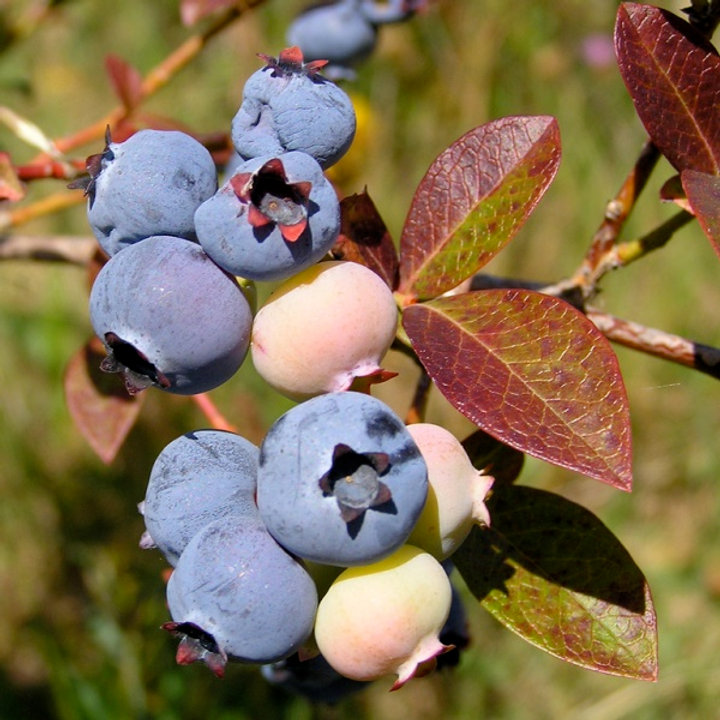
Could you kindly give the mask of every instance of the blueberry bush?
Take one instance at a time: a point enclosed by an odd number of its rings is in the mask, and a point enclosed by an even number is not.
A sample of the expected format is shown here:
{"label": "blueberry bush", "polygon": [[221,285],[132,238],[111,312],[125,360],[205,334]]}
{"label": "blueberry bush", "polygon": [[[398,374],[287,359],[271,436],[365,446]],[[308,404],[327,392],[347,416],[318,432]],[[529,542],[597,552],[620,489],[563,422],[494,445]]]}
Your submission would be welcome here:
{"label": "blueberry bush", "polygon": [[[669,414],[675,449],[690,456],[699,437],[712,438],[712,417],[703,411],[705,435],[673,423],[673,403],[646,409],[638,422],[631,405],[635,388],[648,385],[624,359],[646,355],[703,380],[702,402],[720,377],[720,349],[684,337],[679,319],[695,310],[682,293],[698,283],[678,276],[678,289],[644,283],[661,296],[649,303],[681,305],[661,329],[637,317],[615,279],[640,258],[650,269],[693,228],[710,264],[720,256],[720,58],[712,43],[720,8],[716,0],[694,0],[687,9],[621,2],[611,27],[578,39],[576,68],[559,50],[545,47],[524,96],[510,71],[533,43],[533,13],[551,29],[571,20],[572,8],[555,14],[528,0],[523,36],[506,3],[490,4],[486,39],[505,29],[506,50],[487,83],[501,91],[472,119],[472,99],[485,91],[472,63],[489,68],[480,39],[462,36],[462,4],[442,0],[338,0],[309,8],[280,6],[275,0],[168,0],[155,10],[172,31],[143,71],[129,52],[104,56],[103,89],[114,93],[116,106],[77,122],[69,111],[60,126],[32,116],[32,103],[0,105],[0,254],[6,267],[50,261],[83,269],[70,283],[82,306],[73,320],[84,328],[58,354],[54,392],[61,392],[72,436],[100,461],[93,474],[114,492],[89,510],[92,495],[57,487],[29,515],[39,527],[75,524],[83,534],[42,556],[57,569],[12,583],[36,585],[37,598],[50,598],[63,573],[78,576],[82,592],[60,592],[44,618],[33,599],[14,621],[36,629],[9,633],[9,643],[31,638],[26,660],[7,661],[8,717],[30,696],[38,717],[201,717],[211,705],[224,717],[326,712],[329,704],[377,715],[371,693],[397,691],[395,697],[446,676],[445,710],[430,703],[423,718],[493,710],[491,685],[518,682],[501,676],[486,660],[478,617],[483,610],[501,626],[578,672],[590,671],[629,682],[661,680],[657,599],[622,535],[590,508],[601,491],[631,502],[637,479],[653,473],[653,415]],[[54,23],[77,20],[79,0],[14,4],[0,11],[0,39],[7,58]],[[534,93],[541,81],[571,85],[572,72],[596,72],[597,93],[567,139],[562,102],[545,111]],[[591,150],[623,174],[616,188],[583,188]],[[88,655],[67,662],[65,646],[78,626],[77,606],[90,616]],[[213,92],[216,103],[203,100],[203,76],[226,82],[218,42],[241,66],[232,68],[232,89]],[[166,85],[197,99],[187,118],[170,104],[156,111]],[[524,715],[506,697],[503,717],[580,716],[568,706]],[[103,536],[120,554],[85,560],[89,538]],[[582,129],[594,138],[574,157],[570,182],[560,167]],[[435,73],[449,106],[423,95],[424,73]],[[634,218],[644,189],[657,206]],[[650,510],[632,525],[633,535],[655,522]],[[481,684],[485,700],[458,699]],[[706,576],[710,596],[720,593],[717,575]],[[634,127],[637,152],[632,156],[625,123]],[[123,594],[108,590],[121,572]],[[436,129],[466,124],[450,137]],[[625,103],[625,114],[602,102]]]}

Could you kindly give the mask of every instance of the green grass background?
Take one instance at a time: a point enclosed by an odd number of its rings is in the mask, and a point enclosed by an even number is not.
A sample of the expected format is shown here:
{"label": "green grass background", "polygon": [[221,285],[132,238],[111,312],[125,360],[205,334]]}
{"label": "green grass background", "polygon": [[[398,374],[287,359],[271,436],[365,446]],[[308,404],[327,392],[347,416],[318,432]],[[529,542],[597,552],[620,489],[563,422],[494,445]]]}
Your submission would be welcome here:
{"label": "green grass background", "polygon": [[[175,667],[174,642],[157,628],[167,619],[160,556],[137,549],[142,522],[137,510],[154,457],[173,437],[207,423],[189,401],[150,391],[140,420],[114,464],[106,468],[76,431],[65,407],[61,381],[67,361],[90,334],[85,270],[57,264],[8,260],[0,268],[0,718],[45,719],[150,718],[154,720],[276,718],[459,718],[611,720],[625,718],[716,718],[720,704],[720,548],[718,544],[718,385],[712,379],[660,361],[618,349],[633,414],[635,489],[628,495],[530,458],[519,481],[563,494],[591,509],[619,536],[648,577],[657,607],[660,639],[660,680],[655,684],[603,676],[561,663],[510,634],[478,607],[469,604],[473,643],[457,669],[416,681],[392,695],[385,681],[335,707],[313,706],[266,684],[254,668],[233,666],[221,682],[202,666]],[[352,155],[337,172],[344,193],[368,190],[397,238],[415,186],[435,156],[462,133],[495,117],[513,114],[551,114],[558,118],[565,150],[559,175],[526,227],[487,269],[500,274],[552,281],[571,273],[645,137],[615,66],[590,68],[579,51],[584,38],[595,33],[611,36],[617,3],[604,0],[436,0],[431,11],[407,24],[384,28],[377,51],[348,89],[367,116]],[[51,137],[68,135],[103,116],[115,103],[102,67],[105,53],[119,54],[145,73],[187,37],[174,0],[75,0],[61,4],[24,39],[0,48],[0,102],[31,118]],[[693,225],[682,230],[665,249],[605,279],[599,304],[616,314],[714,345],[720,344],[716,310],[720,303],[719,265],[703,234]],[[284,29],[303,1],[271,0],[215,39],[203,55],[146,104],[146,110],[180,120],[196,131],[228,130],[247,76],[259,66],[256,52],[275,54],[284,46]],[[258,382],[249,363],[213,396],[228,417],[255,441],[288,403]],[[627,229],[626,238],[647,231],[674,211],[657,201],[657,190],[673,171],[662,162]],[[82,208],[76,208],[17,229],[24,233],[89,234]],[[402,414],[412,391],[413,372],[400,357],[387,360],[402,375],[378,392]],[[471,426],[434,394],[428,419],[445,423],[461,437]],[[45,2],[0,0],[0,21],[7,29]],[[19,163],[35,154],[0,126],[0,150],[8,150]],[[59,181],[42,181],[30,187],[30,200],[63,188]],[[663,2],[661,6],[678,11],[687,2]]]}

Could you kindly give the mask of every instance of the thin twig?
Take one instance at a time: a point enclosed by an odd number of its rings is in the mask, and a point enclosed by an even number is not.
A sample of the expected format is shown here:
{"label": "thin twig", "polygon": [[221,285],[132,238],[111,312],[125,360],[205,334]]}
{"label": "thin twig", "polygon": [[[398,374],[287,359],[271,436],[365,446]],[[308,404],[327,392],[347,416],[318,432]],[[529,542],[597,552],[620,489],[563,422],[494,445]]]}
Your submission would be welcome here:
{"label": "thin twig", "polygon": [[[162,88],[181,70],[197,57],[210,40],[235,21],[246,11],[262,4],[265,0],[247,0],[230,8],[216,19],[202,32],[192,36],[186,40],[174,51],[159,64],[148,72],[141,83],[140,97],[145,100]],[[61,152],[65,153],[78,147],[92,143],[102,139],[108,126],[112,129],[129,116],[130,111],[124,105],[118,105],[98,121],[71,135],[55,140],[55,145]],[[39,162],[45,157],[41,155],[34,159],[32,164]]]}
{"label": "thin twig", "polygon": [[679,336],[618,318],[612,315],[588,308],[587,316],[608,339],[629,348],[691,368],[707,374],[716,379],[720,379],[720,349],[694,342]]}
{"label": "thin twig", "polygon": [[0,233],[11,227],[15,227],[21,224],[38,218],[86,202],[82,193],[73,193],[65,191],[65,192],[56,193],[36,201],[30,204],[4,211],[0,210]]}
{"label": "thin twig", "polygon": [[56,261],[85,266],[91,260],[97,249],[97,242],[93,236],[73,236],[13,235],[6,238],[0,238],[0,260],[35,260]]}
{"label": "thin twig", "polygon": [[423,368],[421,374],[417,382],[415,392],[411,404],[405,417],[405,424],[410,424],[424,422],[426,415],[426,411],[429,398],[429,393],[432,386],[432,382],[430,377]]}

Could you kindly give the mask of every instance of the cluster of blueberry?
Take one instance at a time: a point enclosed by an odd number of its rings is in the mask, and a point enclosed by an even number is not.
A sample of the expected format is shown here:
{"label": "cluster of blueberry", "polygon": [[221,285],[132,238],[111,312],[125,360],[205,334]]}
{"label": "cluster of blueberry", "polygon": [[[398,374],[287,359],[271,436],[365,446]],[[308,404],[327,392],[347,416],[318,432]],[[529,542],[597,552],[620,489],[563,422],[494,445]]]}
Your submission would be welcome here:
{"label": "cluster of blueberry", "polygon": [[404,21],[426,6],[428,0],[392,0],[382,3],[371,0],[338,0],[334,2],[315,5],[302,12],[289,27],[287,37],[289,43],[300,47],[305,57],[309,59],[325,59],[330,62],[325,74],[334,79],[354,77],[354,72],[352,68],[371,54],[377,43],[379,27],[386,24]]}
{"label": "cluster of blueberry", "polygon": [[[266,678],[301,688],[347,690],[390,674],[398,675],[394,688],[434,667],[437,659],[463,631],[455,626],[462,611],[443,564],[468,535],[473,523],[489,524],[484,498],[493,480],[474,469],[460,443],[443,427],[422,423],[407,426],[386,404],[364,393],[348,391],[320,394],[293,407],[270,427],[259,449],[243,437],[219,430],[198,430],[173,440],[156,459],[141,508],[147,529],[140,546],[159,548],[173,568],[166,590],[172,620],[163,627],[181,638],[176,659],[183,664],[202,660],[220,676],[228,660],[263,664]],[[309,665],[297,661],[298,652],[314,658]]]}
{"label": "cluster of blueberry", "polygon": [[[88,159],[88,219],[98,241],[110,257],[93,284],[90,300],[91,323],[108,351],[102,369],[122,373],[131,394],[151,385],[172,393],[193,394],[219,386],[239,368],[250,348],[257,371],[278,391],[300,402],[272,424],[259,448],[241,436],[218,430],[196,430],[172,441],[156,459],[141,508],[147,528],[140,545],[159,548],[173,568],[166,590],[171,619],[164,627],[179,637],[178,663],[203,661],[220,676],[228,659],[264,665],[268,679],[311,677],[313,685],[351,688],[389,674],[397,674],[396,686],[432,667],[449,644],[441,642],[455,601],[444,565],[475,524],[490,522],[483,500],[493,480],[474,469],[460,443],[442,427],[426,424],[406,425],[386,404],[359,390],[388,375],[379,365],[395,337],[399,317],[391,289],[374,272],[356,262],[320,261],[336,241],[340,226],[339,201],[323,172],[345,153],[356,129],[352,103],[341,89],[318,74],[323,62],[307,62],[294,46],[266,62],[248,81],[231,132],[238,157],[219,190],[213,159],[200,143],[180,132],[142,130],[120,144],[107,137],[105,151]],[[255,316],[242,284],[257,280],[282,281]],[[297,662],[298,656],[316,655],[310,666]],[[342,341],[327,343],[343,327]]]}

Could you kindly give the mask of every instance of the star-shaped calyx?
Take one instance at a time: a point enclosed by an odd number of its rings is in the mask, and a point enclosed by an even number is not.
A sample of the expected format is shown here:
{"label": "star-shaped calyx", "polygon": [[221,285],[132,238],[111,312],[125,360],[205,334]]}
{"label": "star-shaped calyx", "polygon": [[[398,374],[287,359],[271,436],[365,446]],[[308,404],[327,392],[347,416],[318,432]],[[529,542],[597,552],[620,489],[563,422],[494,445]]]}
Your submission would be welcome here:
{"label": "star-shaped calyx", "polygon": [[328,64],[328,60],[315,60],[305,63],[302,52],[299,46],[292,46],[281,51],[277,58],[258,52],[258,56],[266,62],[268,68],[272,69],[273,77],[281,76],[285,74],[304,74],[311,78],[315,77],[320,70]]}
{"label": "star-shaped calyx", "polygon": [[82,189],[89,200],[91,207],[95,198],[95,185],[98,177],[104,168],[104,164],[114,159],[114,154],[109,145],[112,143],[110,127],[107,126],[105,132],[105,147],[102,152],[88,156],[86,160],[86,169],[87,175],[80,177],[68,184],[68,189]]}
{"label": "star-shaped calyx", "polygon": [[380,476],[390,467],[389,456],[385,453],[357,453],[347,444],[339,443],[334,447],[331,467],[319,480],[319,486],[325,497],[335,497],[343,521],[349,524],[361,516],[367,509],[378,507],[391,501],[392,495],[387,485],[380,481]]}
{"label": "star-shaped calyx", "polygon": [[230,178],[230,185],[240,202],[248,205],[247,220],[254,227],[262,227],[269,224],[276,224],[286,242],[295,242],[305,231],[307,223],[309,199],[312,183],[305,181],[294,183],[288,181],[282,161],[274,157],[253,173],[239,173]]}
{"label": "star-shaped calyx", "polygon": [[127,392],[132,396],[153,385],[163,388],[168,388],[171,384],[167,377],[150,362],[145,355],[131,344],[121,339],[115,333],[109,332],[104,335],[104,342],[107,354],[100,364],[100,368],[103,372],[112,373],[122,373]]}
{"label": "star-shaped calyx", "polygon": [[165,622],[161,628],[180,638],[176,656],[177,665],[187,665],[197,662],[204,662],[217,677],[223,677],[227,660],[227,655],[217,644],[213,636],[192,622]]}

